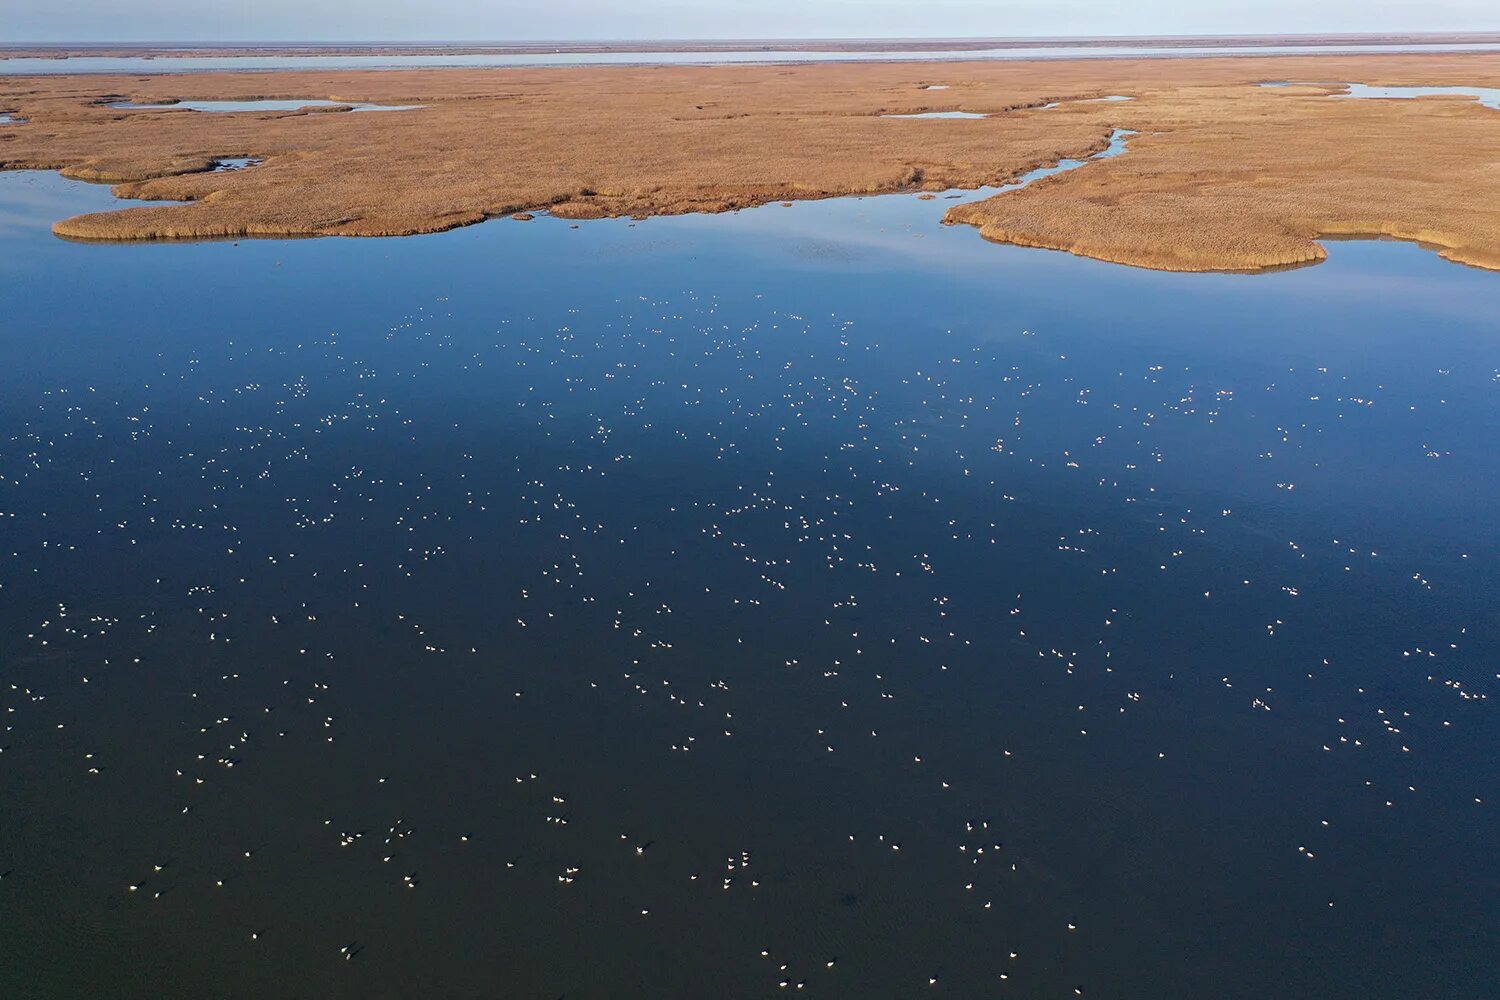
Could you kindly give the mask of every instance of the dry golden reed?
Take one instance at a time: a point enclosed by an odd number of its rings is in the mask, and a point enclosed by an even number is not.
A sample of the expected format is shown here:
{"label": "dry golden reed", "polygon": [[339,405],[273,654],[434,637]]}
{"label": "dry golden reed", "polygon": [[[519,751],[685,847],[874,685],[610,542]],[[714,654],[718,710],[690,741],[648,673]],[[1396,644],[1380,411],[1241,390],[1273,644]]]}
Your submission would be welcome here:
{"label": "dry golden reed", "polygon": [[[73,238],[118,240],[293,235],[391,236],[443,230],[489,218],[546,211],[571,219],[727,210],[779,201],[1003,183],[1034,167],[1103,150],[1112,127],[1133,129],[1129,152],[997,197],[952,208],[947,221],[975,225],[989,239],[1064,250],[1126,264],[1177,270],[1253,270],[1321,259],[1320,235],[1383,235],[1433,244],[1449,259],[1500,269],[1500,113],[1466,99],[1338,100],[1329,86],[1261,88],[1269,80],[1357,81],[1374,84],[1500,86],[1500,56],[1386,55],[762,66],[222,73],[185,75],[0,77],[0,107],[28,120],[0,127],[0,169],[57,168],[70,177],[113,183],[119,196],[162,203],[62,220],[55,232]],[[420,110],[383,113],[212,113],[109,109],[109,101],[264,98],[423,104]],[[994,115],[984,120],[888,119],[881,114],[960,109]],[[210,173],[217,159],[261,157],[252,170]],[[1105,94],[1129,94],[1130,102],[1081,102]]]}

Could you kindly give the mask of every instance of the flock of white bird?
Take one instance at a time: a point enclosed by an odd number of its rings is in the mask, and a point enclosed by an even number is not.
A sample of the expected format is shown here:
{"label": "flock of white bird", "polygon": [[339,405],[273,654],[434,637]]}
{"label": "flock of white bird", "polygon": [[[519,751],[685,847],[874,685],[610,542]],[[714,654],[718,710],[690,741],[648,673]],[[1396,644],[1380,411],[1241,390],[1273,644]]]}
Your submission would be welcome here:
{"label": "flock of white bird", "polygon": [[[1466,587],[1494,580],[1494,554],[1431,528],[1425,549],[1382,533],[1402,521],[1360,491],[1422,492],[1365,469],[1372,415],[1412,427],[1389,443],[1395,476],[1447,475],[1454,458],[1422,417],[1442,400],[1399,398],[1362,375],[1299,365],[1270,382],[1228,379],[1149,359],[1107,372],[1039,330],[920,336],[837,315],[801,315],[766,298],[685,293],[485,318],[441,299],[385,329],[266,344],[222,343],[162,361],[148,385],[100,392],[83,383],[40,388],[0,436],[0,599],[5,615],[0,794],[27,807],[0,820],[0,891],[124,912],[147,933],[183,934],[232,967],[244,947],[344,971],[422,966],[497,925],[518,995],[622,995],[593,979],[692,968],[672,988],[730,969],[757,991],[855,995],[1108,995],[1118,949],[1144,941],[1130,906],[1137,875],[1196,899],[1191,877],[1222,888],[1247,875],[1203,875],[1227,843],[1314,935],[1355,879],[1338,860],[1362,838],[1388,838],[1404,808],[1482,825],[1487,776],[1448,759],[1486,726],[1493,669],[1470,656],[1471,632],[1495,625]],[[1259,808],[1276,813],[1262,845],[1229,829]]]}

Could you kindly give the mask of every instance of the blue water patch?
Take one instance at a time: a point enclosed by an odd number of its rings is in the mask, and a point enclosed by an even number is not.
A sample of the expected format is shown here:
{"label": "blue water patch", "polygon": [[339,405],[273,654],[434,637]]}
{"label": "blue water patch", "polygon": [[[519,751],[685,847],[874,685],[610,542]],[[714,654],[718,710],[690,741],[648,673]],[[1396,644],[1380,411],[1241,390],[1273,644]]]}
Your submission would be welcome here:
{"label": "blue water patch", "polygon": [[1333,242],[1322,265],[1263,275],[1168,274],[985,241],[915,195],[828,199],[719,215],[481,225],[415,238],[100,245],[53,239],[56,218],[132,205],[54,173],[0,172],[0,787],[1,996],[62,996],[325,996],[1116,996],[1380,1000],[1499,996],[1500,904],[1487,878],[1500,830],[1500,740],[1495,665],[1500,659],[1498,274],[1451,264],[1411,243]]}
{"label": "blue water patch", "polygon": [[260,164],[262,160],[258,158],[247,157],[243,158],[223,158],[216,161],[213,172],[232,172],[246,169]]}
{"label": "blue water patch", "polygon": [[1094,161],[1114,158],[1127,152],[1129,138],[1137,133],[1132,130],[1116,128],[1112,131],[1105,149],[1084,159],[1067,158],[1048,166],[1034,169],[1023,174],[1014,181],[1004,185],[980,187],[976,189],[947,193],[952,197],[960,197],[966,200],[976,200],[1021,189],[1041,179],[1081,168]]}

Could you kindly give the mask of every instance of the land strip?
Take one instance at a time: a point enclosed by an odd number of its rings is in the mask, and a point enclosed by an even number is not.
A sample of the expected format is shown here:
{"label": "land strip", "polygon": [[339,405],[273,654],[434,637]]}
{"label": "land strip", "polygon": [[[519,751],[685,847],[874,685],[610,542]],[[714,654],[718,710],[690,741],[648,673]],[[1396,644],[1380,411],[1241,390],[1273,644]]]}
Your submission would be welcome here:
{"label": "land strip", "polygon": [[[221,238],[260,235],[394,236],[442,230],[512,213],[546,210],[567,218],[725,211],[774,201],[1001,184],[1039,166],[1100,151],[1114,127],[1133,130],[1129,154],[948,211],[948,221],[975,225],[989,239],[1064,250],[1122,263],[1173,270],[1253,270],[1319,260],[1321,235],[1387,236],[1433,244],[1449,259],[1500,270],[1500,113],[1465,99],[1357,100],[1330,97],[1342,80],[1387,85],[1500,86],[1500,55],[1381,55],[684,67],[276,72],[138,76],[0,76],[0,110],[25,121],[0,125],[0,169],[57,169],[75,178],[114,183],[118,195],[164,203],[59,221],[59,235],[89,239]],[[425,106],[419,110],[377,114],[110,109],[109,102],[310,98]],[[880,115],[951,110],[987,113],[983,120],[896,120]],[[227,157],[263,160],[250,170],[209,172]],[[1265,88],[1273,80],[1318,81],[1328,85]],[[1124,102],[1088,102],[1107,93],[1132,97]]]}

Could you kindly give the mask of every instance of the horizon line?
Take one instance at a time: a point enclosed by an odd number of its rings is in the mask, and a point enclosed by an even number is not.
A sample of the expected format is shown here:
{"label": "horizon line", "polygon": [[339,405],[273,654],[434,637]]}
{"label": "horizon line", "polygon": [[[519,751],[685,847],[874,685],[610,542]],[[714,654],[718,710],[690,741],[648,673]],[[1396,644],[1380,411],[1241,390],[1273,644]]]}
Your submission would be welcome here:
{"label": "horizon line", "polygon": [[829,36],[668,36],[589,38],[547,38],[533,37],[469,39],[457,38],[428,39],[416,38],[360,39],[343,38],[189,39],[129,40],[93,39],[0,40],[0,50],[29,47],[104,46],[143,48],[194,46],[235,48],[252,47],[292,47],[316,45],[351,47],[396,46],[513,46],[650,44],[781,45],[825,42],[848,44],[939,43],[999,43],[1003,45],[1054,43],[1184,41],[1284,42],[1290,40],[1362,40],[1372,42],[1445,38],[1500,37],[1500,26],[1493,28],[1410,31],[1312,31],[1284,32],[1152,33],[1095,35],[947,35]]}

